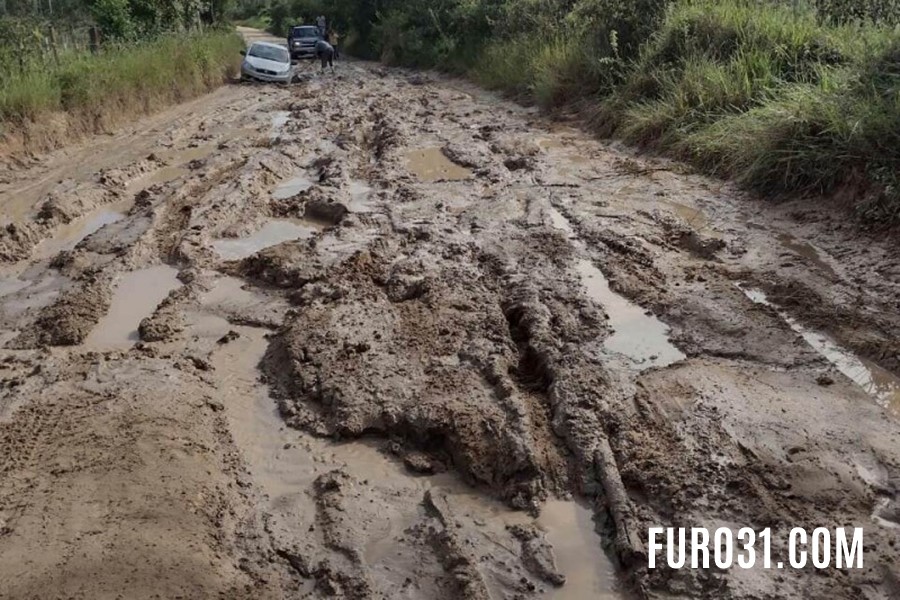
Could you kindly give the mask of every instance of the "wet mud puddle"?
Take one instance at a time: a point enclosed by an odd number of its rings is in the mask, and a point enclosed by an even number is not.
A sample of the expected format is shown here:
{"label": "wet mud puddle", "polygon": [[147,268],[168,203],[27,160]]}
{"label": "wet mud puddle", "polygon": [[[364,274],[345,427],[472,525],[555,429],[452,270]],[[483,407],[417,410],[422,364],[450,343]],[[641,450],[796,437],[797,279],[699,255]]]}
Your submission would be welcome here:
{"label": "wet mud puddle", "polygon": [[277,138],[281,133],[284,127],[290,119],[290,111],[275,111],[272,115],[270,123],[270,138]]}
{"label": "wet mud puddle", "polygon": [[518,547],[507,526],[531,524],[544,531],[548,541],[554,546],[557,568],[568,580],[559,588],[534,579],[544,598],[572,600],[587,598],[624,599],[611,559],[604,554],[588,508],[571,501],[548,501],[538,519],[511,509],[472,490],[453,475],[414,476],[379,451],[373,441],[333,443],[287,427],[278,414],[275,403],[259,380],[258,365],[267,349],[266,331],[250,327],[230,325],[226,320],[213,317],[221,321],[218,330],[210,329],[210,320],[203,319],[205,334],[214,339],[233,329],[239,337],[219,348],[212,359],[217,373],[223,374],[216,400],[224,405],[234,439],[248,464],[252,479],[265,495],[265,508],[273,517],[270,525],[277,543],[292,545],[303,539],[308,545],[322,528],[317,520],[316,478],[340,468],[357,482],[363,508],[359,511],[348,510],[340,522],[347,523],[349,540],[357,540],[361,566],[378,589],[396,592],[412,584],[419,598],[438,596],[439,589],[430,589],[442,572],[429,573],[429,561],[423,559],[423,547],[409,541],[411,531],[423,521],[425,491],[442,494],[452,508],[458,531],[471,544],[474,555],[484,558],[477,565],[493,598],[508,597],[510,580],[518,583],[525,570],[512,572],[510,565],[521,564]]}
{"label": "wet mud puddle", "polygon": [[[636,367],[642,370],[653,367],[664,367],[687,358],[669,339],[669,327],[639,306],[613,291],[605,275],[589,259],[578,258],[575,269],[581,280],[588,297],[602,307],[609,318],[609,324],[613,332],[604,342],[605,347],[612,353],[625,357]],[[583,254],[585,248],[575,233],[567,218],[553,207],[549,212],[552,225],[566,234],[572,244]]]}
{"label": "wet mud puddle", "polygon": [[776,238],[784,247],[807,260],[836,279],[837,275],[833,267],[826,261],[822,252],[810,243],[804,242],[798,240],[788,233],[779,233]]}
{"label": "wet mud puddle", "polygon": [[248,257],[266,248],[288,241],[310,238],[320,230],[321,226],[310,221],[277,219],[266,222],[261,228],[251,235],[241,238],[214,240],[212,245],[221,258],[228,260],[236,260]]}
{"label": "wet mud puddle", "polygon": [[118,222],[124,218],[132,204],[132,200],[126,200],[93,211],[87,215],[61,227],[51,238],[43,241],[35,248],[34,257],[41,259],[50,258],[60,252],[74,249],[81,241],[108,225]]}
{"label": "wet mud puddle", "polygon": [[445,156],[440,147],[434,147],[411,151],[405,156],[408,170],[421,180],[427,182],[462,180],[470,178],[473,174],[469,170],[455,163]]}
{"label": "wet mud puddle", "polygon": [[739,289],[754,303],[774,308],[782,319],[817,352],[831,363],[840,372],[860,387],[880,405],[896,415],[900,415],[900,377],[896,376],[869,360],[859,357],[838,345],[834,340],[824,334],[810,330],[769,300],[761,290],[738,285]]}
{"label": "wet mud puddle", "polygon": [[178,270],[168,265],[159,265],[123,274],[115,287],[111,303],[106,315],[93,329],[84,343],[85,348],[96,350],[107,350],[128,348],[139,340],[138,329],[141,321],[152,314],[159,304],[169,293],[180,285],[177,278]]}
{"label": "wet mud puddle", "polygon": [[276,200],[281,200],[293,197],[311,188],[314,183],[304,174],[300,174],[279,184],[272,193],[272,198]]}

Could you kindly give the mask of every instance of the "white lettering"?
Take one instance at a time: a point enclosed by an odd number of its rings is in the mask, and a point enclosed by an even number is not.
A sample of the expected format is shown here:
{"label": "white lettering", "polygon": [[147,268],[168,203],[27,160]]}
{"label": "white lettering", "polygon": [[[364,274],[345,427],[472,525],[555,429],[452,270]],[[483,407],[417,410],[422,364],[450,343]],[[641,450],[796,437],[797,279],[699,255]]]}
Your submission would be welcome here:
{"label": "white lettering", "polygon": [[[846,533],[844,528],[836,529],[836,564],[837,568],[844,568],[845,563],[847,568],[863,569],[863,528],[853,528],[853,535],[852,544],[848,549]],[[854,567],[854,557],[857,562]]]}
{"label": "white lettering", "polygon": [[743,541],[742,547],[745,552],[740,554],[737,561],[739,566],[744,569],[749,569],[753,567],[755,563],[755,551],[754,546],[756,535],[753,529],[749,528],[743,528],[738,531],[737,539]]}
{"label": "white lettering", "polygon": [[649,531],[648,548],[649,546],[648,557],[648,568],[652,569],[656,568],[655,561],[657,552],[663,549],[662,543],[657,542],[657,536],[663,533],[664,529],[661,527],[650,527]]}
{"label": "white lettering", "polygon": [[813,531],[812,540],[813,565],[817,568],[822,569],[827,568],[830,563],[831,556],[830,531],[826,528],[817,528]]}
{"label": "white lettering", "polygon": [[732,531],[727,528],[720,528],[716,530],[714,538],[715,550],[715,563],[718,568],[723,569],[728,569],[732,566],[733,558],[733,544]]}
{"label": "white lettering", "polygon": [[678,548],[678,561],[675,560],[675,554],[676,546],[674,538],[675,528],[669,528],[667,539],[667,560],[669,568],[678,569],[685,567],[686,557],[686,548],[685,550],[686,541],[685,528],[678,528],[679,543],[677,544]]}
{"label": "white lettering", "polygon": [[807,540],[807,533],[801,528],[795,528],[791,530],[789,538],[789,560],[792,567],[797,569],[801,569],[805,567],[807,560],[807,554],[804,550],[797,551],[798,542],[805,547]]}
{"label": "white lettering", "polygon": [[[692,546],[692,551],[691,568],[695,569],[699,568],[708,569],[710,561],[709,544],[710,538],[708,530],[704,528],[692,528],[691,542]],[[702,564],[698,557],[702,554]]]}

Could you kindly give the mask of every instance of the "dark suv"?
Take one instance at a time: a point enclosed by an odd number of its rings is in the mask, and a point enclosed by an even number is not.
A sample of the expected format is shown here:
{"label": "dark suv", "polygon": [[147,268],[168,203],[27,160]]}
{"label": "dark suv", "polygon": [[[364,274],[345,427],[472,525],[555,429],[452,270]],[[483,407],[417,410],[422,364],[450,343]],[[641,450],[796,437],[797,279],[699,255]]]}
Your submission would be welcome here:
{"label": "dark suv", "polygon": [[288,49],[292,59],[316,56],[316,44],[320,38],[319,29],[315,26],[296,26],[291,28],[287,38]]}

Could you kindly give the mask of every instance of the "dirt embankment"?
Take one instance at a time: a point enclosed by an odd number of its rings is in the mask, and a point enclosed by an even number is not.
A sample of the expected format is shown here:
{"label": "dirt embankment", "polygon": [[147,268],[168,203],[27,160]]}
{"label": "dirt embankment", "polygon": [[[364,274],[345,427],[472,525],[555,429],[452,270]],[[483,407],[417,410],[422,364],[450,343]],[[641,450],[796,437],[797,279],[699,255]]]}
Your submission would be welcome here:
{"label": "dirt embankment", "polygon": [[[898,381],[900,264],[888,245],[826,220],[801,204],[768,206],[667,163],[644,161],[462,84],[363,64],[345,64],[336,76],[313,77],[292,89],[234,87],[136,126],[128,140],[107,139],[88,161],[67,150],[9,175],[3,201],[16,208],[4,233],[0,421],[4,476],[0,482],[0,576],[9,597],[316,597],[371,598],[889,597],[897,592]],[[773,540],[783,540],[790,526],[865,526],[865,571],[647,571],[644,542],[650,525],[773,527]]]}

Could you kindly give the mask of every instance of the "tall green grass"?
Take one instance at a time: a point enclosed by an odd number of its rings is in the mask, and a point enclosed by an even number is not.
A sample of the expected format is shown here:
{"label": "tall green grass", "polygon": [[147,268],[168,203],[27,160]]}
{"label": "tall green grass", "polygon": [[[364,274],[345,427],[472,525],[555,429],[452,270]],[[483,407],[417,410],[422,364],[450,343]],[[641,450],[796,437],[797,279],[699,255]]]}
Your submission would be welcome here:
{"label": "tall green grass", "polygon": [[821,195],[849,189],[858,201],[855,207],[861,216],[873,221],[900,224],[900,36],[895,29],[868,24],[830,25],[816,19],[812,13],[797,13],[785,7],[773,6],[763,10],[749,2],[699,0],[678,5],[652,40],[645,46],[629,74],[609,98],[597,103],[592,117],[600,131],[689,160],[707,172],[736,180],[765,194],[795,193]]}
{"label": "tall green grass", "polygon": [[228,75],[234,73],[240,61],[239,50],[243,48],[243,41],[233,32],[211,32],[179,37],[165,37],[140,45],[106,49],[98,54],[71,54],[62,56],[58,66],[28,69],[23,73],[7,74],[0,89],[0,123],[20,123],[37,120],[46,113],[56,111],[100,115],[123,109],[132,114],[193,97],[220,85]]}

